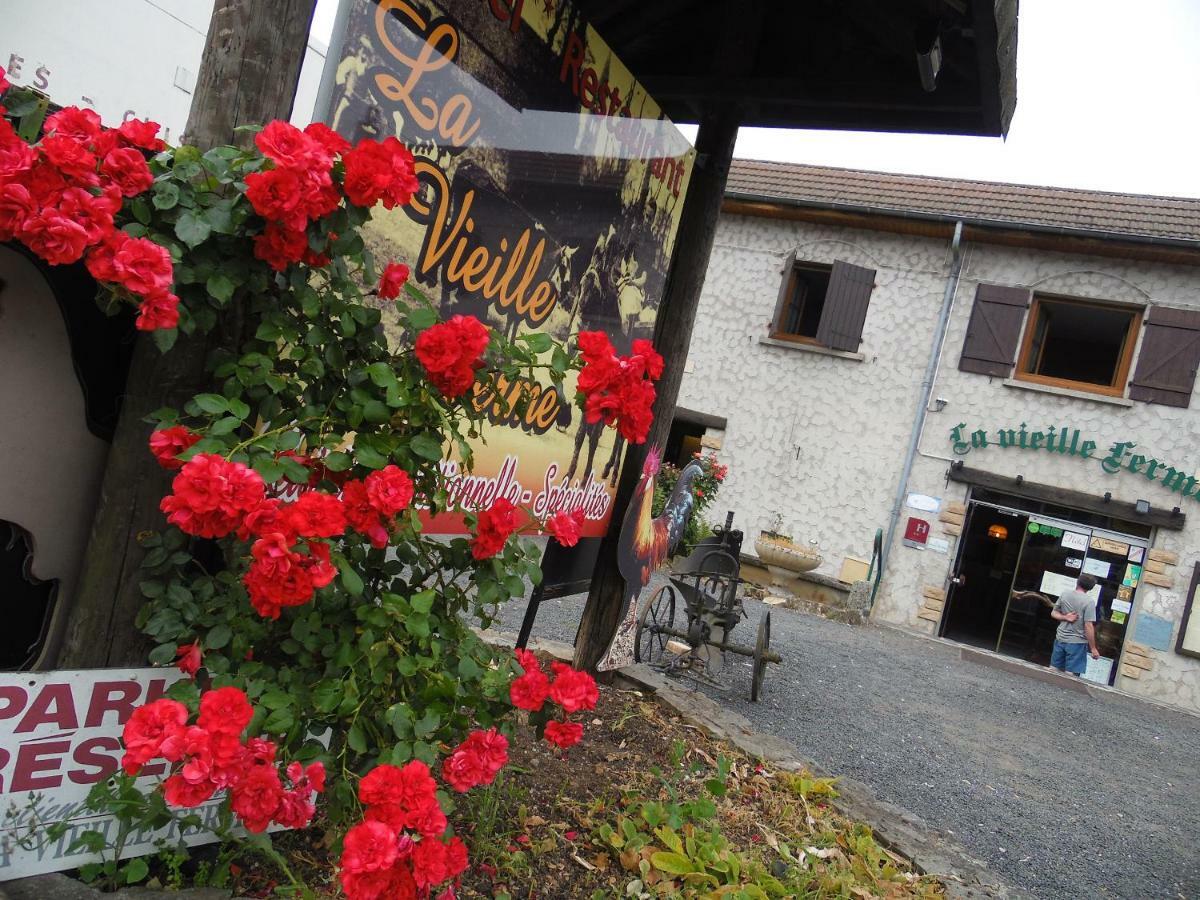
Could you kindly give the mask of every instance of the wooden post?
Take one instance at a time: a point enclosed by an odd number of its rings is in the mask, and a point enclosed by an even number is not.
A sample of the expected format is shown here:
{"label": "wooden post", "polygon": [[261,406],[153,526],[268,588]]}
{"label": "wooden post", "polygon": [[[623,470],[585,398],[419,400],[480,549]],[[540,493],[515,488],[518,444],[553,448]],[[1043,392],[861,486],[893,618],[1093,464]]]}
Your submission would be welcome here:
{"label": "wooden post", "polygon": [[[204,360],[218,339],[182,338],[171,352],[163,356],[147,336],[139,335],[132,357],[121,414],[108,458],[88,545],[57,666],[73,668],[144,664],[148,646],[133,622],[144,601],[139,590],[139,565],[144,554],[136,539],[139,533],[165,526],[158,504],[169,489],[170,477],[157,466],[146,445],[152,427],[142,419],[160,406],[179,406],[210,382]],[[217,0],[210,24],[184,141],[203,148],[229,143],[248,145],[253,135],[235,133],[234,127],[290,117],[316,0]]]}
{"label": "wooden post", "polygon": [[602,656],[625,613],[623,608],[624,580],[617,567],[617,542],[623,516],[638,481],[647,449],[665,443],[671,425],[716,228],[741,115],[741,110],[730,107],[708,113],[701,121],[695,144],[698,156],[688,188],[668,284],[656,318],[654,343],[666,362],[663,375],[658,383],[653,422],[646,443],[628,448],[614,504],[614,519],[602,544],[592,584],[576,638],[574,663],[577,668],[593,669]]}

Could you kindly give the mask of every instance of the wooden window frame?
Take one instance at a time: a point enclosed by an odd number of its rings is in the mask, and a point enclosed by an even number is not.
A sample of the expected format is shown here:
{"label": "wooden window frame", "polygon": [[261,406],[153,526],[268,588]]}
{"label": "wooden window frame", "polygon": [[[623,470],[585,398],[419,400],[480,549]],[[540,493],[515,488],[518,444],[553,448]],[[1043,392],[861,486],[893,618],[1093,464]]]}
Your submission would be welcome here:
{"label": "wooden window frame", "polygon": [[[791,306],[791,298],[795,296],[799,269],[819,272],[827,276],[826,297],[828,293],[828,277],[832,275],[832,265],[794,261],[787,272],[784,291],[779,300],[770,328],[769,335],[771,339],[815,346],[824,346],[813,336],[808,336],[782,331],[780,325]],[[803,316],[803,306],[799,315]]]}
{"label": "wooden window frame", "polygon": [[[1074,297],[1035,293],[1028,312],[1012,377],[1016,380],[1060,388],[1115,397],[1124,397],[1145,313],[1145,308]],[[1131,318],[1112,382],[1108,386],[1095,383],[1041,375],[1027,371],[1042,301],[1111,310],[1118,310],[1131,313]]]}

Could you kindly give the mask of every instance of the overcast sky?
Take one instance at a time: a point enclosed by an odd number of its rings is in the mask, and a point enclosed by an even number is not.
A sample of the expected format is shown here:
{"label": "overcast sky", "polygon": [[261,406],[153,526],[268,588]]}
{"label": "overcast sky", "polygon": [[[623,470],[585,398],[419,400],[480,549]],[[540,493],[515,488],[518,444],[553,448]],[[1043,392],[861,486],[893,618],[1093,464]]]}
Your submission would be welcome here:
{"label": "overcast sky", "polygon": [[[1200,0],[1021,0],[1018,34],[1018,100],[1008,139],[762,129],[743,129],[737,144],[737,157],[820,164],[841,167],[1125,192],[1200,197]],[[327,41],[338,0],[319,0],[313,32]],[[684,128],[690,139],[695,129]]]}

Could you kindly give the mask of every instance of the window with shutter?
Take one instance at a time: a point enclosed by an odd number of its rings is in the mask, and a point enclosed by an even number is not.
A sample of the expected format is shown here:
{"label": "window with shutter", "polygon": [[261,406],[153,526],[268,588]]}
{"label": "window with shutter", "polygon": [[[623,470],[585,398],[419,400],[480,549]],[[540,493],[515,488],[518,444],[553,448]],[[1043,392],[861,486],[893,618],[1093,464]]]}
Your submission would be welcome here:
{"label": "window with shutter", "polygon": [[771,330],[772,338],[825,346],[834,349],[853,352],[858,349],[875,276],[875,271],[838,261],[832,266],[795,261],[793,254],[785,270]]}
{"label": "window with shutter", "polygon": [[1150,309],[1136,369],[1130,384],[1130,399],[1184,408],[1190,405],[1197,369],[1200,364],[1200,311],[1155,306]]}
{"label": "window with shutter", "polygon": [[1012,372],[1022,328],[1032,295],[1031,289],[980,283],[977,289],[959,363],[959,370],[1007,378]]}
{"label": "window with shutter", "polygon": [[817,342],[833,349],[856,352],[862,339],[862,332],[869,303],[875,280],[876,271],[837,260],[833,265],[824,307],[816,334]]}
{"label": "window with shutter", "polygon": [[1057,387],[1112,396],[1123,396],[1142,317],[1142,308],[1118,304],[1038,294],[1034,297],[1015,374],[1016,379]]}

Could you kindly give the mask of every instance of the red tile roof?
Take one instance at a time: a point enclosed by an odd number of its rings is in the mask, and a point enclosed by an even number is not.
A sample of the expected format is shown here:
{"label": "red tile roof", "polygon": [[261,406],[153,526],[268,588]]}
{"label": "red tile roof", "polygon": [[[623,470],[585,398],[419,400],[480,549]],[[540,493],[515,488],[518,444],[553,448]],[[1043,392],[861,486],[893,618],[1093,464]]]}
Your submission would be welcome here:
{"label": "red tile roof", "polygon": [[725,195],[732,199],[761,199],[808,206],[938,218],[965,218],[974,224],[993,223],[999,226],[1031,226],[1099,237],[1114,236],[1181,242],[1200,241],[1200,200],[1151,196],[884,173],[762,161],[733,160]]}

